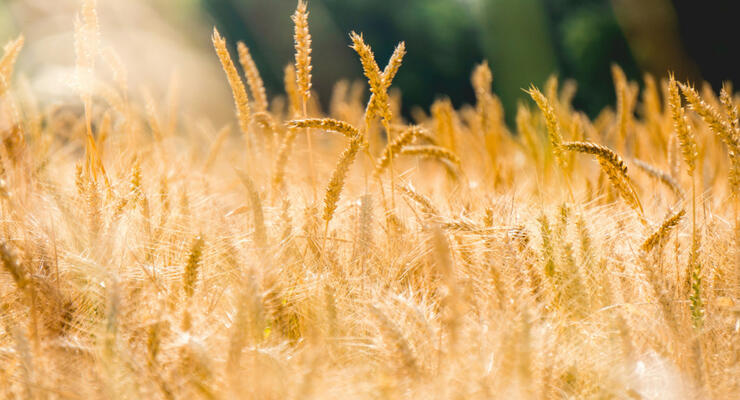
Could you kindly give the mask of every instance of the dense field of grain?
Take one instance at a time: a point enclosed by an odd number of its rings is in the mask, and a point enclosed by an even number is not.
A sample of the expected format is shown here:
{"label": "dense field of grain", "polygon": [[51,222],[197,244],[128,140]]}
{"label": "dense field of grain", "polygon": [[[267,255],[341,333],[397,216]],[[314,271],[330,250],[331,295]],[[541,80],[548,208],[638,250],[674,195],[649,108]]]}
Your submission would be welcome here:
{"label": "dense field of grain", "polygon": [[416,109],[410,122],[400,112],[400,94],[392,85],[407,50],[401,42],[385,66],[358,32],[348,37],[367,82],[337,81],[329,108],[323,111],[311,91],[311,40],[307,5],[300,1],[295,12],[295,64],[285,67],[285,95],[267,97],[248,48],[213,31],[214,63],[221,63],[234,97],[212,99],[235,112],[233,124],[203,132],[178,110],[176,95],[163,102],[129,88],[126,71],[113,49],[100,49],[95,1],[86,0],[80,12],[75,37],[78,101],[67,106],[39,107],[43,101],[15,78],[14,63],[24,44],[23,36],[5,45],[0,64],[0,397],[41,399],[160,398],[348,399],[355,398],[555,399],[560,398],[637,399],[730,399],[740,393],[740,176],[739,98],[728,82],[717,95],[709,86],[644,76],[644,91],[613,66],[616,104],[592,120],[570,106],[576,83],[551,78],[544,87],[526,89],[533,101],[518,106],[515,130],[505,125],[500,101],[492,92],[493,75],[485,61],[471,69],[477,103],[457,109],[440,99],[427,111]]}

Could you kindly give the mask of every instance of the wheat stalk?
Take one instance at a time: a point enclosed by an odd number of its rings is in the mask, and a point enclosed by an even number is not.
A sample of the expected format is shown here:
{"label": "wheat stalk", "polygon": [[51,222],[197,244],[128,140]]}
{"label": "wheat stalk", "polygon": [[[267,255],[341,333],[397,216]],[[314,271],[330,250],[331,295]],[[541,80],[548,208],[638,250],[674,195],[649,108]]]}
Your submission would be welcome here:
{"label": "wheat stalk", "polygon": [[278,150],[278,154],[276,158],[273,170],[273,184],[276,189],[282,185],[284,178],[286,165],[291,152],[297,134],[297,130],[293,129],[288,129]]}
{"label": "wheat stalk", "polygon": [[364,276],[365,273],[365,266],[368,256],[368,252],[373,246],[373,228],[372,224],[373,212],[373,205],[372,196],[368,194],[361,197],[360,202],[359,235],[358,239],[359,243],[358,253],[360,254],[361,271]]}
{"label": "wheat stalk", "polygon": [[[396,49],[386,69],[387,74],[381,73],[371,48],[364,41],[362,35],[352,31],[350,37],[353,43],[351,47],[359,56],[363,69],[363,71],[368,81],[372,95],[365,112],[365,131],[369,130],[372,116],[376,114],[381,116],[384,129],[387,133],[389,142],[393,142],[392,132],[390,128],[392,120],[392,114],[387,90],[393,77],[400,66],[402,58],[405,53],[405,44],[402,42]],[[395,209],[395,175],[391,157],[389,165],[389,172],[391,180],[391,206]]]}
{"label": "wheat stalk", "polygon": [[[681,103],[678,85],[672,73],[669,78],[669,104],[674,125],[680,145],[683,157],[688,167],[688,173],[691,178],[691,202],[692,210],[691,219],[692,231],[692,242],[687,269],[687,277],[690,288],[695,286],[692,283],[695,277],[700,277],[700,273],[694,275],[694,271],[701,267],[697,261],[698,257],[699,243],[696,219],[696,179],[695,174],[696,164],[698,157],[697,144]],[[694,302],[692,302],[692,315],[696,316],[693,309]]]}
{"label": "wheat stalk", "polygon": [[[733,208],[734,214],[734,224],[736,253],[735,256],[735,283],[738,288],[737,293],[740,293],[740,194],[740,158],[737,157],[737,153],[730,152],[731,162],[728,180],[731,192],[734,198],[734,204]],[[738,116],[738,108],[731,96],[731,90],[729,83],[724,82],[720,92],[720,100],[727,111],[728,118],[733,129],[733,137],[740,142],[740,120]]]}
{"label": "wheat stalk", "polygon": [[96,7],[96,0],[85,0],[80,13],[75,20],[76,79],[85,111],[86,141],[86,159],[88,173],[92,174],[93,179],[97,179],[98,175],[102,174],[108,187],[110,188],[110,182],[108,178],[93,134],[92,123],[92,97],[95,65],[99,50],[100,35]]}
{"label": "wheat stalk", "polygon": [[[294,25],[295,69],[297,93],[301,100],[302,108],[302,117],[307,118],[307,102],[311,94],[311,73],[312,69],[311,58],[311,37],[308,25],[308,16],[307,5],[303,0],[299,0],[295,11],[292,17]],[[311,183],[314,200],[316,196],[315,184],[314,157],[310,130],[306,130],[307,147],[309,159],[309,178]]]}
{"label": "wheat stalk", "polygon": [[217,132],[215,140],[212,143],[204,164],[203,169],[205,172],[209,171],[215,162],[224,143],[228,137],[231,131],[231,127],[229,125],[225,125]]}

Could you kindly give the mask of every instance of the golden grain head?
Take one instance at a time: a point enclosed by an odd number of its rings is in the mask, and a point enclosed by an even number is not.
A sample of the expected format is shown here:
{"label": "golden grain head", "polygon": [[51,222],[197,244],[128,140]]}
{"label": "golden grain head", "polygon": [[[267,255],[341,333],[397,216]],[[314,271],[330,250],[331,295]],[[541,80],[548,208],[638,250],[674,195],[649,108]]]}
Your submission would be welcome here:
{"label": "golden grain head", "polygon": [[548,98],[543,95],[533,84],[527,92],[536,103],[543,114],[546,122],[548,137],[556,158],[564,166],[564,160],[562,157],[560,146],[563,140],[562,139],[560,124],[557,115]]}
{"label": "golden grain head", "polygon": [[250,112],[246,90],[243,82],[237,71],[226,46],[226,41],[214,26],[212,37],[213,45],[227,78],[236,107],[237,118],[243,134],[245,135],[249,132]]}
{"label": "golden grain head", "polygon": [[670,107],[673,124],[679,142],[682,155],[684,160],[687,165],[689,175],[693,176],[696,166],[696,161],[698,157],[697,146],[693,131],[689,123],[684,110],[679,92],[678,84],[671,73],[669,83],[669,97],[668,102]]}
{"label": "golden grain head", "polygon": [[310,97],[312,72],[311,54],[312,50],[311,45],[311,36],[309,32],[307,3],[302,0],[299,0],[296,10],[292,17],[294,24],[295,60],[296,81],[300,96],[304,99]]}
{"label": "golden grain head", "polygon": [[643,251],[649,251],[666,239],[673,228],[678,225],[678,224],[685,214],[685,210],[683,208],[674,214],[668,216],[663,222],[660,227],[643,242],[642,247]]}
{"label": "golden grain head", "polygon": [[266,92],[263,81],[261,77],[258,69],[247,46],[242,42],[237,42],[237,48],[240,62],[247,78],[247,82],[250,88],[257,112],[265,112],[268,106],[268,102]]}

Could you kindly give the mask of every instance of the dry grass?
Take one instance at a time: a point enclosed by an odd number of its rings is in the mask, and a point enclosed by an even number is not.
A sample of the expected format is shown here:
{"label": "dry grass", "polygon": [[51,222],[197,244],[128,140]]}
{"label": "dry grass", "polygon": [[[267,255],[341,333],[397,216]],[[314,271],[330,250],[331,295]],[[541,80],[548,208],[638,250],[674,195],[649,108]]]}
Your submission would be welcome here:
{"label": "dry grass", "polygon": [[[78,61],[82,107],[72,116],[35,108],[31,93],[21,93],[13,67],[23,44],[22,36],[5,46],[0,68],[0,397],[42,399],[134,398],[322,398],[467,398],[729,399],[740,393],[740,224],[737,188],[738,98],[726,84],[718,99],[672,78],[659,84],[649,77],[643,97],[616,66],[618,112],[606,111],[593,122],[570,107],[574,85],[551,79],[544,90],[529,89],[535,103],[519,106],[516,133],[503,125],[501,103],[491,90],[493,75],[485,62],[471,74],[478,104],[456,108],[442,99],[413,124],[404,120],[389,89],[406,50],[401,43],[383,72],[360,34],[350,36],[368,79],[365,96],[340,81],[329,113],[311,103],[311,46],[307,5],[301,1],[295,14],[296,64],[286,67],[285,95],[267,97],[247,48],[238,46],[251,97],[221,35],[214,30],[213,43],[233,92],[241,135],[231,134],[228,126],[201,134],[171,102],[162,116],[152,96],[129,93],[125,69],[111,50],[102,53],[114,71],[108,85],[104,74],[96,70],[98,29],[94,1],[86,1],[78,27]],[[235,107],[229,98],[218,99],[226,110]],[[677,168],[681,153],[688,168]]]}

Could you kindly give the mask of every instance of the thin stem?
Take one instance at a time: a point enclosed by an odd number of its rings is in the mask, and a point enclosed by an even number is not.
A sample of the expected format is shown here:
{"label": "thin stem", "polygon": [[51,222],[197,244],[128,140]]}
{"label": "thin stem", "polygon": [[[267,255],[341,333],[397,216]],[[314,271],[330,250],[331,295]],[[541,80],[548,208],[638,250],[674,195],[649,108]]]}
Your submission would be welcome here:
{"label": "thin stem", "polygon": [[[393,161],[396,155],[391,152],[389,159],[389,172],[391,179],[391,209],[395,211],[395,174],[394,172]],[[388,143],[393,143],[393,138],[391,130],[389,121],[383,119],[382,121],[384,129],[386,130]]]}
{"label": "thin stem", "polygon": [[324,232],[321,250],[322,257],[324,256],[325,252],[326,245],[328,237],[329,221],[330,220],[326,220],[325,223]]}
{"label": "thin stem", "polygon": [[696,186],[695,179],[692,175],[692,246],[693,246],[697,238],[696,237],[697,232],[696,229]]}
{"label": "thin stem", "polygon": [[[312,188],[313,196],[313,200],[315,204],[317,198],[317,194],[315,180],[314,162],[313,158],[312,143],[310,129],[305,130],[306,134],[307,142],[309,158],[309,181]],[[302,115],[304,119],[307,118],[307,96],[304,94],[302,97]]]}
{"label": "thin stem", "polygon": [[696,180],[694,176],[692,176],[692,243],[695,242],[696,238],[696,184]]}

